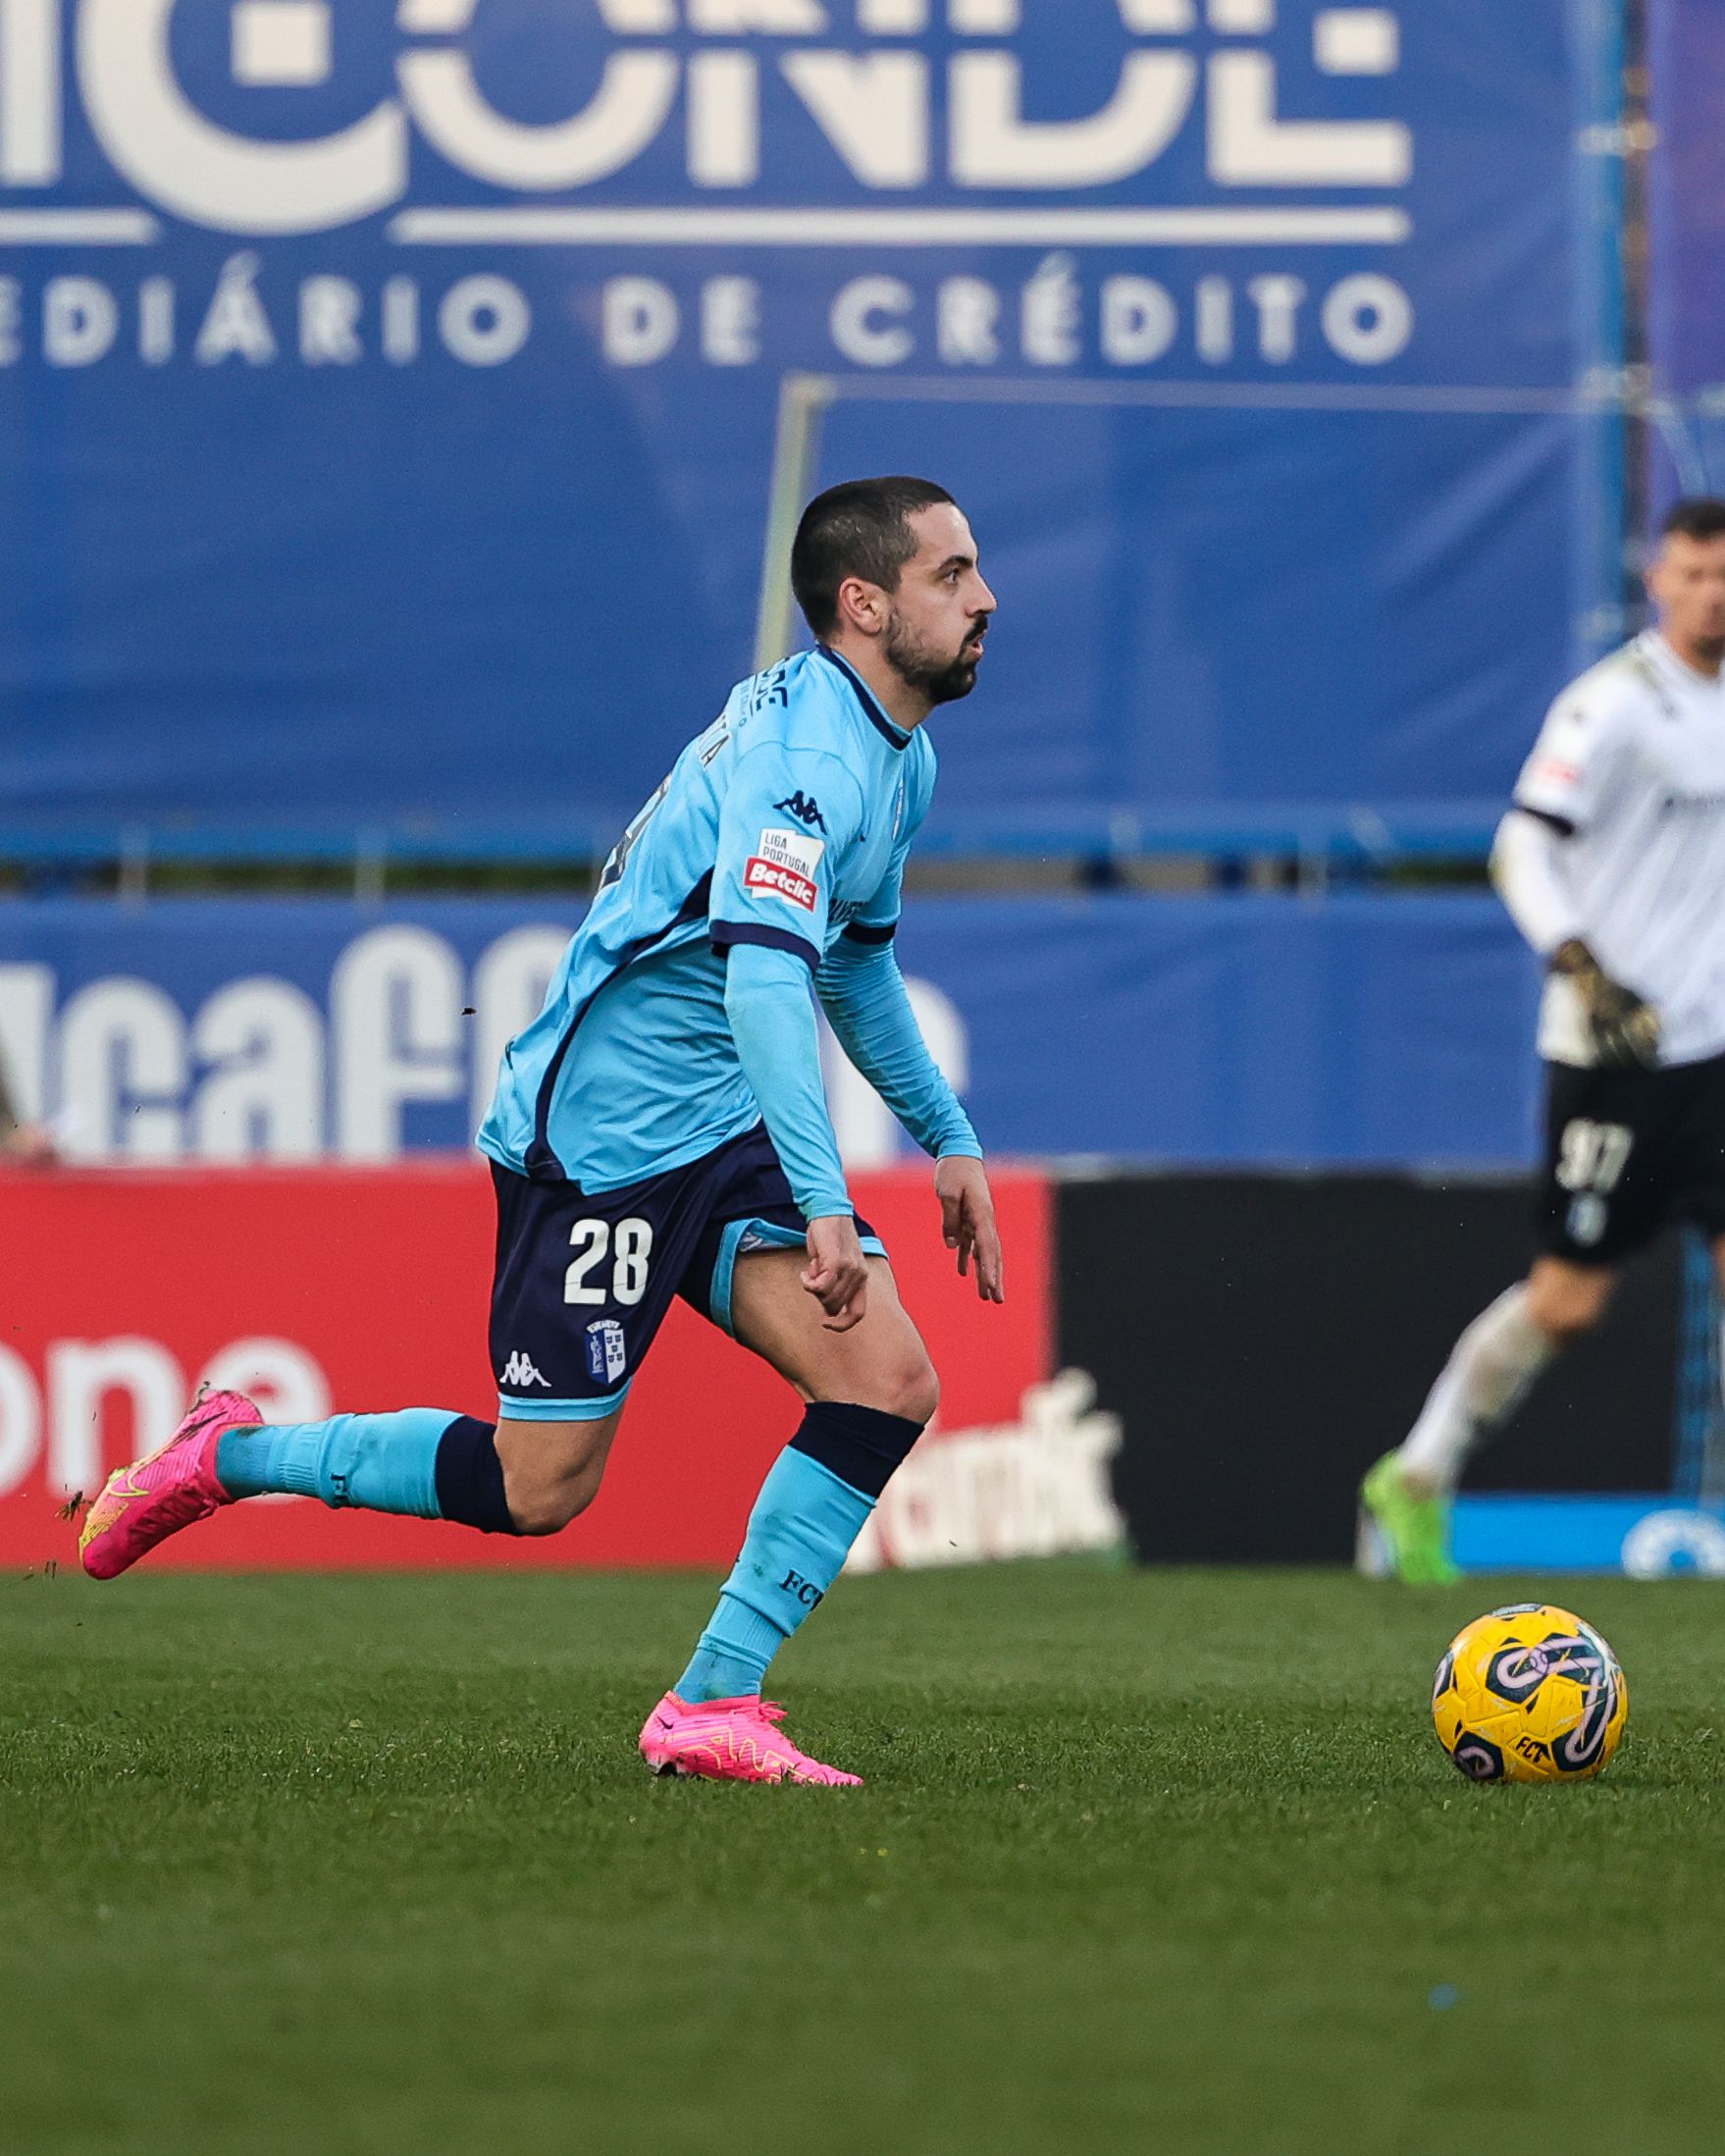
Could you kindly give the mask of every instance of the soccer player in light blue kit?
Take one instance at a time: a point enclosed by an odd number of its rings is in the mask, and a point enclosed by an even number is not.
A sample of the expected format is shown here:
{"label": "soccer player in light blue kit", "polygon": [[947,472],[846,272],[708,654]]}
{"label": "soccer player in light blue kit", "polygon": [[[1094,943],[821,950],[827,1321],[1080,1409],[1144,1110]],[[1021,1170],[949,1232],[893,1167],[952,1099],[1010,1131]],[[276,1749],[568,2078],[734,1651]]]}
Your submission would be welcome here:
{"label": "soccer player in light blue kit", "polygon": [[854,1215],[823,1096],[810,980],[845,1049],[935,1160],[945,1240],[987,1303],[1004,1300],[1001,1251],[981,1151],[966,1115],[921,1041],[892,951],[906,859],[932,797],[936,758],[922,724],[939,705],[970,694],[995,607],[967,523],[944,489],[904,478],[855,482],[825,493],[807,509],[793,550],[793,585],[819,646],[741,685],[625,832],[536,1020],[510,1045],[479,1142],[492,1161],[499,1219],[490,1341],[500,1394],[497,1424],[433,1408],[267,1428],[242,1394],[201,1397],[161,1451],[111,1476],[86,1518],[79,1546],[87,1572],[113,1578],[167,1536],[245,1497],[284,1492],[518,1536],[559,1532],[595,1499],[634,1375],[678,1293],[783,1374],[806,1403],[801,1426],[763,1484],[739,1558],[687,1668],[647,1721],[640,1750],[657,1771],[760,1781],[855,1782],[792,1745],[760,1689],[773,1654],[822,1600],[889,1479],[935,1412],[937,1380],[877,1237]]}

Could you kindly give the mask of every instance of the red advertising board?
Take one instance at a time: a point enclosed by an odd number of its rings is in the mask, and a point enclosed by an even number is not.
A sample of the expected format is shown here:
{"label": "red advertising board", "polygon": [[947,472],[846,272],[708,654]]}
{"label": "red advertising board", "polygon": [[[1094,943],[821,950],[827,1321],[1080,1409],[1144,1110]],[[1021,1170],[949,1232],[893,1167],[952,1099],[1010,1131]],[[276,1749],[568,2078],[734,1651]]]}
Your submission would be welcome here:
{"label": "red advertising board", "polygon": [[[72,1491],[92,1491],[111,1468],[160,1441],[202,1377],[249,1390],[272,1421],[419,1404],[495,1417],[496,1391],[485,1348],[494,1219],[489,1180],[481,1164],[462,1160],[398,1166],[94,1171],[0,1177],[0,1565],[71,1560],[74,1534],[55,1514]],[[772,1373],[679,1303],[639,1379],[600,1500],[562,1537],[533,1543],[479,1536],[455,1526],[331,1510],[304,1499],[246,1501],[167,1546],[153,1563],[228,1568],[466,1565],[725,1565],[733,1554],[758,1484],[799,1419],[796,1399]],[[922,1328],[943,1380],[943,1430],[1012,1423],[1025,1392],[1051,1375],[1049,1200],[1040,1177],[1008,1171],[994,1182],[1008,1252],[1009,1305],[983,1307],[944,1247],[928,1173],[911,1170],[856,1179],[857,1203],[889,1242],[905,1301]]]}

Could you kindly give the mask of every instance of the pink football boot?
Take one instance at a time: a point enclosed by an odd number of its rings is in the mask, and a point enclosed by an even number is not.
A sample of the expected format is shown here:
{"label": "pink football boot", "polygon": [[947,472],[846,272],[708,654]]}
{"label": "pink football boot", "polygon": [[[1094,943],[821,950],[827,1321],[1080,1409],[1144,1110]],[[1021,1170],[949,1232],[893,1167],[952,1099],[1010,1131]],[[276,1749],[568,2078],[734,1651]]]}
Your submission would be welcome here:
{"label": "pink football boot", "polygon": [[253,1401],[235,1393],[220,1392],[206,1395],[201,1392],[169,1441],[154,1453],[112,1474],[88,1511],[78,1541],[84,1571],[100,1581],[120,1575],[168,1536],[212,1514],[234,1500],[216,1477],[216,1459],[220,1436],[233,1427],[256,1427],[262,1420]]}
{"label": "pink football boot", "polygon": [[656,1773],[764,1783],[792,1782],[831,1786],[862,1786],[862,1779],[813,1760],[797,1748],[778,1728],[786,1709],[752,1696],[690,1705],[669,1692],[650,1716],[639,1738],[642,1755]]}

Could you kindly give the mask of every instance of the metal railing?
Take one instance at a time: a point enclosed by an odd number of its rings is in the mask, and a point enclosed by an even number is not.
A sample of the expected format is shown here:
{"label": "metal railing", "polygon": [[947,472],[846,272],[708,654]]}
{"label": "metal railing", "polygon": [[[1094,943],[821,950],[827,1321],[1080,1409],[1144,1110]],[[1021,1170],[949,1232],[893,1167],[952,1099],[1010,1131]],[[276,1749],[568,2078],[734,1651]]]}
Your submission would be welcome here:
{"label": "metal railing", "polygon": [[[455,866],[566,868],[574,873],[603,861],[628,817],[625,810],[573,817],[348,820],[334,817],[262,823],[226,817],[168,816],[112,821],[15,816],[0,820],[0,866],[25,892],[95,883],[126,898],[142,899],[165,869],[299,868],[340,873],[360,899],[382,898],[392,872]],[[1412,863],[1484,861],[1503,803],[1471,800],[1428,803],[1271,803],[1214,807],[1037,811],[1024,807],[958,814],[925,826],[916,849],[923,862],[1072,862],[1101,880],[1146,861],[1178,860],[1218,865],[1282,863],[1302,885],[1368,880]]]}

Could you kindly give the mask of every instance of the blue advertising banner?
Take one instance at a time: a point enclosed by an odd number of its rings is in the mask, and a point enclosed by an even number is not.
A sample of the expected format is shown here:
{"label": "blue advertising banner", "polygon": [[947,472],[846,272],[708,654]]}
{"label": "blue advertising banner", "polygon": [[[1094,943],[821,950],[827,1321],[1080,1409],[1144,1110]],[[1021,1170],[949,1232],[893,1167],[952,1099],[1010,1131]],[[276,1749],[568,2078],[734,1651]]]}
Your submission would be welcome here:
{"label": "blue advertising banner", "polygon": [[947,826],[1018,809],[1103,824],[1191,803],[1477,799],[1505,789],[1542,706],[1588,641],[1594,447],[1574,387],[1611,340],[1575,176],[1590,0],[1325,6],[1308,0],[0,0],[0,513],[11,544],[0,591],[0,803],[10,817],[202,818],[245,835],[315,821],[610,837],[736,679],[793,636],[771,505],[858,470],[926,468],[970,505],[1004,610],[981,701],[941,726]]}
{"label": "blue advertising banner", "polygon": [[[924,1032],[995,1153],[1299,1167],[1333,1164],[1524,1168],[1533,1152],[1537,971],[1499,908],[1488,898],[1097,899],[920,901],[907,912],[898,948]],[[502,1045],[534,1014],[577,914],[551,906],[453,901],[366,909],[331,902],[155,902],[144,908],[59,901],[0,905],[0,1053],[26,1111],[53,1119],[67,1151],[78,1159],[391,1158],[405,1148],[465,1146],[487,1106]],[[909,1147],[889,1113],[828,1040],[828,1091],[843,1151],[853,1166],[885,1166]]]}
{"label": "blue advertising banner", "polygon": [[1453,1520],[1454,1555],[1467,1573],[1545,1572],[1617,1573],[1647,1579],[1677,1575],[1725,1576],[1725,1507],[1663,1495],[1567,1496],[1462,1493],[1455,1500]]}
{"label": "blue advertising banner", "polygon": [[1648,164],[1650,247],[1647,339],[1652,377],[1656,491],[1661,495],[1725,491],[1725,20],[1716,8],[1652,0],[1648,10],[1650,110],[1654,140]]}

